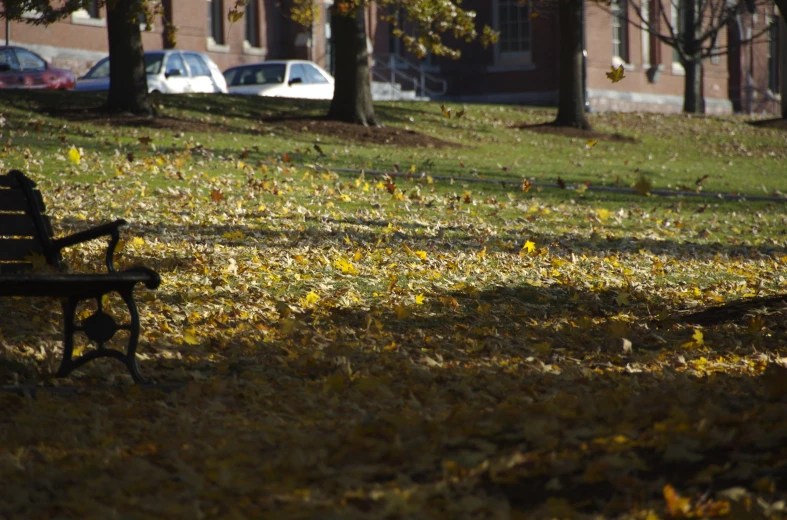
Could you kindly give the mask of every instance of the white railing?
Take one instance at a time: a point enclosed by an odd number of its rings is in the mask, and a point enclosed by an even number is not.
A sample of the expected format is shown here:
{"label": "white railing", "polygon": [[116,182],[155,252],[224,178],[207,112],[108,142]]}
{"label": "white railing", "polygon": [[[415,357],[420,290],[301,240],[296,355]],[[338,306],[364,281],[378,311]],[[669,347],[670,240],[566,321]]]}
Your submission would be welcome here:
{"label": "white railing", "polygon": [[401,92],[412,84],[412,89],[420,98],[428,98],[442,96],[447,92],[447,81],[426,71],[423,64],[414,63],[396,54],[374,54],[374,63],[371,70],[374,78],[380,81],[388,83],[397,91]]}

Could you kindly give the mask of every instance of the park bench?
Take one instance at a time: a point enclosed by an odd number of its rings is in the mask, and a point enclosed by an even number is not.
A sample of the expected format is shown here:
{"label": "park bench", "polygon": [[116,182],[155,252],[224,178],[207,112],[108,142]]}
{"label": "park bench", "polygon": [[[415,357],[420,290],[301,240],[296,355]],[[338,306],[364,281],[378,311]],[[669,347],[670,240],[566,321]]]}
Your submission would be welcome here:
{"label": "park bench", "polygon": [[[57,376],[64,377],[77,368],[94,359],[105,357],[117,358],[126,366],[135,382],[143,382],[137,363],[136,350],[140,330],[139,317],[133,295],[134,287],[141,282],[151,290],[160,286],[160,276],[154,271],[145,267],[135,267],[118,272],[114,265],[114,251],[120,239],[120,227],[127,223],[121,219],[61,238],[55,239],[41,194],[34,182],[19,171],[15,170],[0,176],[0,296],[41,297],[55,297],[61,300],[64,323],[64,352]],[[60,250],[101,237],[109,237],[109,244],[105,254],[107,273],[68,273],[62,259]],[[129,323],[119,325],[102,305],[102,296],[117,292],[128,307]],[[75,332],[81,332],[98,347],[73,359]],[[98,309],[79,323],[75,323],[75,312],[80,301],[96,299]],[[128,331],[129,338],[126,353],[105,346],[119,330]],[[47,270],[33,268],[45,261]]]}

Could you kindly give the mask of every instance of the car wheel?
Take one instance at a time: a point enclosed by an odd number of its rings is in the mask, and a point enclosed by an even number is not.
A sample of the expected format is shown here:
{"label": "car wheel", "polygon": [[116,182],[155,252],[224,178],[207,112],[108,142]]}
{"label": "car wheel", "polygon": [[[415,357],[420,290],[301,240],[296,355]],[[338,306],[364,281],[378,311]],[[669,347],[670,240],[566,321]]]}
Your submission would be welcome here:
{"label": "car wheel", "polygon": [[149,93],[152,95],[159,95],[162,93],[158,90],[154,90]]}

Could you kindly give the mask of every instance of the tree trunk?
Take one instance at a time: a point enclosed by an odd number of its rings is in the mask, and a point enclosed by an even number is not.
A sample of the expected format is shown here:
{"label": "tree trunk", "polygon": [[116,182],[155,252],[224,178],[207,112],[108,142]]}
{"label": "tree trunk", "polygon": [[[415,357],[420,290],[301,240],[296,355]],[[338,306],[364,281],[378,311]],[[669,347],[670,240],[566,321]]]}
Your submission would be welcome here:
{"label": "tree trunk", "polygon": [[697,0],[679,0],[680,17],[679,38],[683,43],[683,51],[681,63],[685,71],[684,86],[684,102],[683,111],[687,113],[704,113],[704,104],[702,83],[703,71],[701,57],[701,48],[702,42],[697,39],[697,34],[699,30],[697,20]]}
{"label": "tree trunk", "polygon": [[701,59],[698,56],[696,59],[682,63],[685,71],[684,86],[684,102],[683,111],[686,113],[694,113],[699,114],[704,113],[704,102],[702,88],[702,81],[703,71]]}
{"label": "tree trunk", "polygon": [[553,124],[557,126],[567,126],[589,130],[591,127],[585,115],[585,87],[583,79],[584,68],[582,35],[583,27],[583,0],[559,0],[558,15],[560,35],[559,44],[559,90],[558,113],[556,119]]}
{"label": "tree trunk", "polygon": [[781,24],[779,28],[779,50],[780,62],[779,66],[780,72],[781,112],[781,117],[787,119],[787,0],[777,2],[780,12]]}
{"label": "tree trunk", "polygon": [[335,47],[335,88],[328,115],[329,119],[349,122],[366,126],[377,126],[372,101],[366,31],[365,12],[363,8],[357,8],[351,14],[343,15],[334,10],[331,17],[331,32]]}
{"label": "tree trunk", "polygon": [[137,17],[142,8],[140,0],[112,0],[107,2],[107,22],[110,63],[110,86],[107,107],[112,112],[129,112],[140,115],[152,115],[154,111],[149,100],[141,34]]}

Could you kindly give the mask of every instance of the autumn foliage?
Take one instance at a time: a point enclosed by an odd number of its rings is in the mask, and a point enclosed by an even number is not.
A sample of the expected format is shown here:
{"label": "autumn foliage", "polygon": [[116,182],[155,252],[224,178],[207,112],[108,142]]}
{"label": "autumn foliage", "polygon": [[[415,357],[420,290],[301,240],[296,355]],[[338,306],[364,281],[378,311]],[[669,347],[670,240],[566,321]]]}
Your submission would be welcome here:
{"label": "autumn foliage", "polygon": [[[14,518],[210,517],[215,518],[782,518],[787,422],[787,338],[781,305],[754,310],[729,321],[703,325],[684,320],[690,312],[722,303],[783,292],[786,260],[784,202],[729,202],[709,198],[659,197],[634,187],[640,171],[627,177],[627,195],[608,196],[563,174],[563,187],[545,187],[544,178],[508,173],[513,185],[441,179],[405,161],[424,149],[379,146],[374,153],[396,155],[398,176],[337,171],[349,142],[300,132],[276,140],[281,127],[202,108],[192,123],[200,131],[93,125],[19,110],[3,116],[3,162],[26,170],[41,186],[57,228],[63,233],[114,218],[128,218],[133,228],[117,253],[119,266],[141,263],[160,271],[164,282],[157,292],[139,291],[143,337],[138,351],[143,372],[157,384],[135,388],[114,362],[92,363],[65,380],[50,379],[60,346],[58,301],[1,300],[0,379],[18,392],[0,392],[0,516]],[[538,139],[543,151],[559,142],[589,163],[636,152],[615,152],[610,142],[549,138],[501,124],[488,140]],[[495,121],[494,113],[483,123],[480,108],[425,105],[450,140],[453,124],[477,128]],[[755,161],[772,175],[785,160],[784,149],[749,160],[744,151],[718,148],[731,161]],[[65,258],[74,270],[91,270],[104,244],[87,244]],[[485,150],[450,149],[442,160],[435,149],[426,150],[435,161],[479,161]],[[663,131],[675,133],[698,123],[675,117]],[[623,161],[605,167],[624,173]]]}

